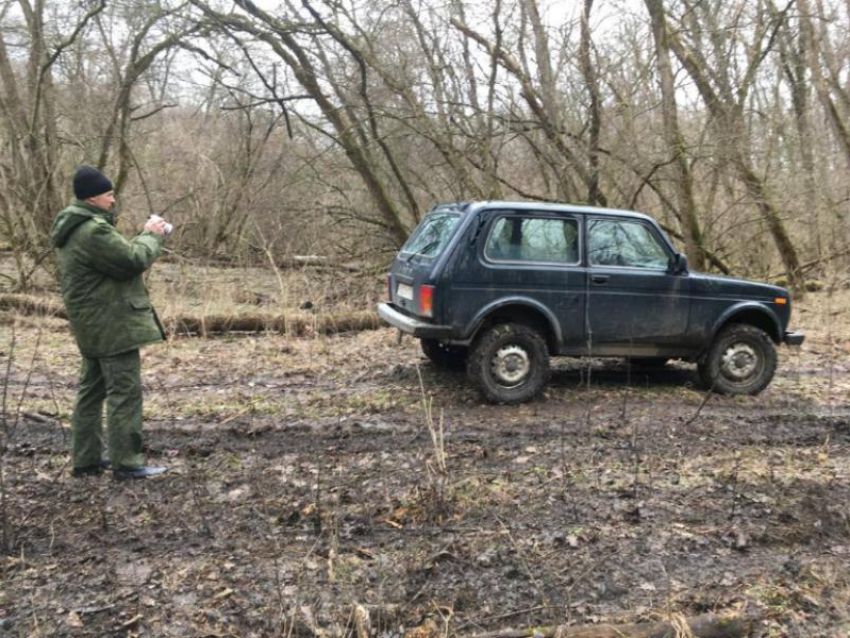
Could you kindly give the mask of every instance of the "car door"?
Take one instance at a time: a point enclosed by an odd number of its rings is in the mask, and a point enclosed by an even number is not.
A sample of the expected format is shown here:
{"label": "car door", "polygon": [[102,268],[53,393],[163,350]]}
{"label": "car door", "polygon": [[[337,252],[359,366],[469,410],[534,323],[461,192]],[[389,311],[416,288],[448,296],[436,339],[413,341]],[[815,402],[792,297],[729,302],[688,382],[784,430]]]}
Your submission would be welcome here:
{"label": "car door", "polygon": [[500,210],[487,212],[482,224],[481,240],[474,259],[465,260],[454,274],[452,306],[455,317],[470,323],[498,307],[517,306],[532,308],[558,325],[562,338],[558,348],[563,350],[566,345],[584,343],[584,314],[585,282],[584,269],[581,265],[581,228],[578,216],[557,212]]}
{"label": "car door", "polygon": [[654,226],[641,219],[609,217],[589,217],[587,221],[588,308],[587,315],[588,346],[591,353],[602,355],[675,355],[685,339],[688,327],[690,300],[689,289],[690,281],[687,273],[673,274],[668,265],[673,254]]}

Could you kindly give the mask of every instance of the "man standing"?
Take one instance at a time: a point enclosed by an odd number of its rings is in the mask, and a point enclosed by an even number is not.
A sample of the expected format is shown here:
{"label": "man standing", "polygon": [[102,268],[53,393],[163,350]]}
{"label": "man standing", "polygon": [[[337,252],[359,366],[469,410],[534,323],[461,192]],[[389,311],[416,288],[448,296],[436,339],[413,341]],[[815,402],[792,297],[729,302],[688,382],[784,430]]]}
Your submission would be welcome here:
{"label": "man standing", "polygon": [[166,467],[145,467],[142,452],[142,393],[139,347],[165,338],[163,329],[152,307],[142,275],[162,253],[167,222],[148,220],[141,234],[129,241],[115,228],[115,198],[111,181],[98,169],[82,165],[73,176],[74,201],[57,215],[51,230],[51,242],[58,250],[60,286],[72,330],[82,356],[79,386],[72,418],[72,476],[100,475],[111,463],[102,459],[102,416],[104,399],[106,403],[108,448],[114,475],[116,479],[145,478],[166,472]]}

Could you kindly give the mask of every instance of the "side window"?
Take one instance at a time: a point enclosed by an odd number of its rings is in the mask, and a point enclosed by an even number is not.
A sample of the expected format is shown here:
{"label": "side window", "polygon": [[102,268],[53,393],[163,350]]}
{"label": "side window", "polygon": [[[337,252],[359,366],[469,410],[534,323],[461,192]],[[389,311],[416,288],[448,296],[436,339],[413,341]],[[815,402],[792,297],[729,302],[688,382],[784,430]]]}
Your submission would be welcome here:
{"label": "side window", "polygon": [[502,217],[493,225],[485,247],[485,254],[488,259],[499,261],[522,261],[568,263],[577,263],[579,258],[578,224],[575,219],[532,218],[518,217]]}
{"label": "side window", "polygon": [[588,221],[588,256],[591,265],[608,265],[657,269],[666,269],[668,265],[668,253],[644,223],[630,221],[593,219]]}

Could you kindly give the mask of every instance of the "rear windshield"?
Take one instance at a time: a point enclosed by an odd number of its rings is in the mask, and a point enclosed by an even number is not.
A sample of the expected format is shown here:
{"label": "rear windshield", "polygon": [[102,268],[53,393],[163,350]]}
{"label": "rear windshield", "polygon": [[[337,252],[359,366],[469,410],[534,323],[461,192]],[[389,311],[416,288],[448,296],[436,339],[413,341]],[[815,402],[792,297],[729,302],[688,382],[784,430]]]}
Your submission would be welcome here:
{"label": "rear windshield", "polygon": [[440,254],[451,237],[460,217],[458,213],[436,213],[426,217],[416,229],[400,251],[411,255],[436,256]]}

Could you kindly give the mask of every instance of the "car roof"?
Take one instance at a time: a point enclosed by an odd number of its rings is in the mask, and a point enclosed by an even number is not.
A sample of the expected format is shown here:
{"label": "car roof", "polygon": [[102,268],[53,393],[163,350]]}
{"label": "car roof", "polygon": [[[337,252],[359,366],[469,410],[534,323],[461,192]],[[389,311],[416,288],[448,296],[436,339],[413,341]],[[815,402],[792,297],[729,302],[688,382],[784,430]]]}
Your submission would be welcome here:
{"label": "car roof", "polygon": [[566,203],[558,203],[535,201],[515,201],[489,200],[485,201],[468,201],[435,205],[428,213],[458,211],[465,213],[472,213],[487,209],[509,209],[531,211],[563,213],[622,216],[649,221],[654,221],[652,217],[642,213],[629,210],[599,207]]}

